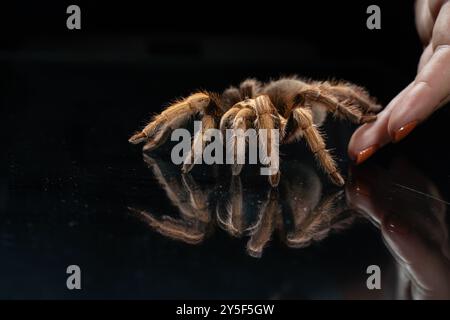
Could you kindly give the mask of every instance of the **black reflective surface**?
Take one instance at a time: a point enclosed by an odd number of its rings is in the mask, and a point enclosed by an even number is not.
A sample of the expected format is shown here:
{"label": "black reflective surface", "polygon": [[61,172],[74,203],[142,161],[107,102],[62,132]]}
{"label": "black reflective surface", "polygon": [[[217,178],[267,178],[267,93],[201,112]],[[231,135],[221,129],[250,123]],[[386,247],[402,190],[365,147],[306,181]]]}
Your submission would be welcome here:
{"label": "black reflective surface", "polygon": [[[441,119],[435,117],[403,144],[389,147],[365,165],[355,168],[348,163],[344,144],[352,129],[344,123],[327,122],[328,143],[334,148],[347,181],[345,188],[338,188],[329,184],[302,143],[283,148],[282,178],[278,189],[270,189],[265,178],[258,175],[255,168],[247,168],[240,177],[232,177],[227,167],[198,166],[191,175],[184,176],[169,161],[168,146],[155,154],[143,156],[138,148],[128,145],[127,139],[148,105],[160,104],[171,96],[164,91],[176,92],[173,81],[166,80],[151,69],[139,70],[133,66],[106,68],[81,64],[74,66],[31,63],[24,70],[21,65],[9,64],[9,91],[2,94],[6,104],[2,166],[0,233],[0,294],[2,298],[347,298],[448,297],[449,284],[448,253],[448,154],[436,148],[439,144],[426,139],[442,129]],[[67,266],[73,264],[81,266],[83,291],[68,291],[65,286]],[[380,266],[382,273],[382,290],[369,291],[366,287],[366,267],[374,264]],[[144,111],[134,112],[134,105]]]}
{"label": "black reflective surface", "polygon": [[[168,102],[201,87],[219,91],[250,76],[265,80],[285,74],[297,74],[315,79],[342,78],[366,86],[384,105],[413,78],[420,45],[415,40],[412,17],[404,17],[406,29],[394,29],[397,19],[390,20],[387,13],[385,28],[376,35],[366,35],[360,28],[353,35],[366,46],[357,47],[339,42],[340,29],[334,25],[328,44],[309,29],[304,36],[280,37],[273,31],[257,35],[163,34],[129,32],[130,36],[117,32],[102,37],[90,32],[76,36],[60,33],[11,39],[0,51],[1,152],[0,161],[0,298],[151,298],[218,298],[401,299],[450,298],[449,231],[450,174],[447,131],[450,108],[443,108],[399,144],[388,146],[362,166],[354,167],[347,158],[346,147],[354,127],[344,122],[326,121],[327,145],[332,148],[347,182],[344,188],[337,188],[328,182],[303,143],[282,147],[281,185],[273,190],[255,168],[245,168],[240,177],[232,177],[228,167],[198,166],[187,176],[169,162],[170,144],[152,154],[143,155],[139,147],[128,145],[128,136]],[[69,291],[66,287],[66,267],[73,264],[80,265],[82,272],[82,291]],[[367,290],[367,269],[371,264],[381,267],[381,290]],[[351,26],[342,26],[347,33],[361,23],[347,18]],[[392,56],[383,48],[389,36]],[[260,50],[268,46],[287,50]]]}

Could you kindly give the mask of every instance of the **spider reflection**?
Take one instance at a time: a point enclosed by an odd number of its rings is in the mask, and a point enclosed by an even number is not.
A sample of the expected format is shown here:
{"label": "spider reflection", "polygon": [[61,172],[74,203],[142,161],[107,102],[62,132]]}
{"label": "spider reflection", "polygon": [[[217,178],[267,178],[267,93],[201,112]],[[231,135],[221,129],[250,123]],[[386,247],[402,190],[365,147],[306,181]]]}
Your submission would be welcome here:
{"label": "spider reflection", "polygon": [[316,172],[306,165],[295,161],[283,163],[286,174],[282,178],[278,188],[271,188],[263,183],[256,183],[250,186],[243,185],[240,176],[232,176],[228,184],[218,182],[210,185],[196,181],[190,173],[180,174],[176,167],[162,160],[153,158],[144,154],[144,159],[172,203],[178,210],[180,216],[158,215],[148,209],[129,207],[130,212],[150,226],[155,231],[167,237],[190,244],[199,244],[218,226],[233,237],[248,238],[246,249],[248,254],[254,257],[261,257],[264,249],[275,235],[292,248],[303,248],[326,238],[331,231],[345,229],[352,224],[356,216],[345,204],[344,190],[326,192]]}

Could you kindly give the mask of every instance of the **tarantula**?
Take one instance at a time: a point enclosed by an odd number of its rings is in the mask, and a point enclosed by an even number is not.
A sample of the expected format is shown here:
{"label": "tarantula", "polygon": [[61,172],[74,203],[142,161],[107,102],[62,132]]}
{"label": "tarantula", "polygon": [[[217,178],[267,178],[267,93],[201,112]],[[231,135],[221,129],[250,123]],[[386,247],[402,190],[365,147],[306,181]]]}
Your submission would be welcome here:
{"label": "tarantula", "polygon": [[[281,179],[279,188],[264,188],[256,190],[259,184],[252,184],[253,187],[244,192],[244,187],[239,176],[233,175],[227,189],[222,179],[214,179],[215,185],[205,185],[196,181],[190,173],[180,174],[172,164],[144,154],[143,158],[166,193],[169,200],[178,209],[179,215],[155,214],[153,209],[141,209],[134,207],[128,207],[131,214],[144,222],[153,230],[169,238],[194,245],[202,243],[218,226],[233,237],[239,238],[248,237],[246,248],[247,253],[253,257],[261,257],[265,248],[276,234],[290,248],[304,248],[326,238],[330,233],[348,229],[359,216],[348,208],[345,201],[344,190],[324,191],[321,180],[315,171],[308,165],[294,161],[283,162],[283,169],[290,174],[284,175]],[[257,201],[248,201],[256,196]]]}
{"label": "tarantula", "polygon": [[[221,94],[209,92],[197,92],[184,99],[177,101],[152,119],[148,125],[141,131],[133,135],[128,141],[134,144],[146,142],[142,150],[147,151],[154,150],[163,144],[173,130],[185,126],[191,117],[200,117],[203,130],[220,127],[222,131],[226,129],[275,129],[279,130],[281,144],[291,143],[300,139],[304,138],[319,163],[334,184],[341,186],[345,183],[334,160],[327,148],[319,128],[326,118],[327,112],[331,112],[337,117],[359,124],[374,121],[377,113],[381,108],[365,89],[350,83],[341,81],[321,81],[303,80],[295,77],[291,77],[269,82],[264,84],[254,79],[247,79],[240,84],[239,88],[233,87],[228,88]],[[185,163],[182,168],[183,172],[189,172],[197,161],[194,157],[198,156],[193,151],[187,156],[193,159],[189,164]],[[278,156],[276,148],[271,148],[269,133],[266,149],[268,156]],[[279,183],[279,170],[269,176],[269,181],[273,187]],[[196,144],[204,145],[202,135],[197,135],[192,142],[192,150]],[[243,167],[238,165],[233,168],[233,174],[238,175]]]}

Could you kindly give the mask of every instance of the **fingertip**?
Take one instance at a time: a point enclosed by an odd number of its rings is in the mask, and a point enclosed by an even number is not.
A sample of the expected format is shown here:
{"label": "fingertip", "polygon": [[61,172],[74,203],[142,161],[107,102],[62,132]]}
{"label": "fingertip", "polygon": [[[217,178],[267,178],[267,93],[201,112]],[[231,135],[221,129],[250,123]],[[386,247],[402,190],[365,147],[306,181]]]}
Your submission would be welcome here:
{"label": "fingertip", "polygon": [[374,154],[384,145],[390,141],[389,135],[387,134],[385,126],[382,122],[377,123],[377,121],[370,124],[366,124],[357,129],[352,136],[349,143],[348,148],[348,153],[349,159],[353,161],[357,165],[358,165],[364,162],[368,159]]}
{"label": "fingertip", "polygon": [[407,136],[414,130],[418,123],[418,121],[414,121],[407,123],[402,126],[397,130],[393,132],[390,133],[391,137],[393,142],[396,143],[402,140]]}
{"label": "fingertip", "polygon": [[355,131],[352,135],[348,144],[348,148],[347,151],[349,159],[355,162],[361,146],[362,138],[360,137],[364,136],[364,133],[367,128],[367,124],[365,124],[356,129]]}

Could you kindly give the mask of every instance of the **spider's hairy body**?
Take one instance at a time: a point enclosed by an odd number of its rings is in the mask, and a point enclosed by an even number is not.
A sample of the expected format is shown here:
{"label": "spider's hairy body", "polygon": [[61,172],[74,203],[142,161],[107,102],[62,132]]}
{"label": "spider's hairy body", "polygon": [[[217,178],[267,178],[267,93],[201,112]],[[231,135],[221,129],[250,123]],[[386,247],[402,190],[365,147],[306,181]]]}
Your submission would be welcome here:
{"label": "spider's hairy body", "polygon": [[[198,92],[171,105],[160,114],[155,116],[149,124],[141,131],[132,136],[129,141],[134,144],[146,141],[143,150],[147,151],[155,149],[165,142],[172,131],[177,128],[184,126],[191,117],[201,117],[203,131],[211,128],[230,129],[277,129],[280,133],[281,143],[291,143],[299,139],[304,138],[320,164],[333,182],[338,185],[343,185],[344,181],[340,174],[334,161],[326,147],[322,133],[318,129],[325,119],[328,111],[337,117],[359,124],[375,120],[376,114],[381,108],[369,95],[363,88],[347,82],[339,81],[330,82],[322,81],[302,80],[296,77],[289,77],[269,82],[264,84],[254,79],[248,79],[242,82],[239,87],[230,87],[221,94],[209,92]],[[270,149],[272,138],[269,133],[265,146],[269,156],[279,151]],[[191,152],[190,157],[194,160],[182,167],[184,172],[191,170],[195,161],[195,153]],[[268,177],[271,185],[277,185],[279,180],[279,171]],[[205,143],[200,135],[194,139],[192,149]],[[239,174],[242,166],[234,165],[232,174]]]}

